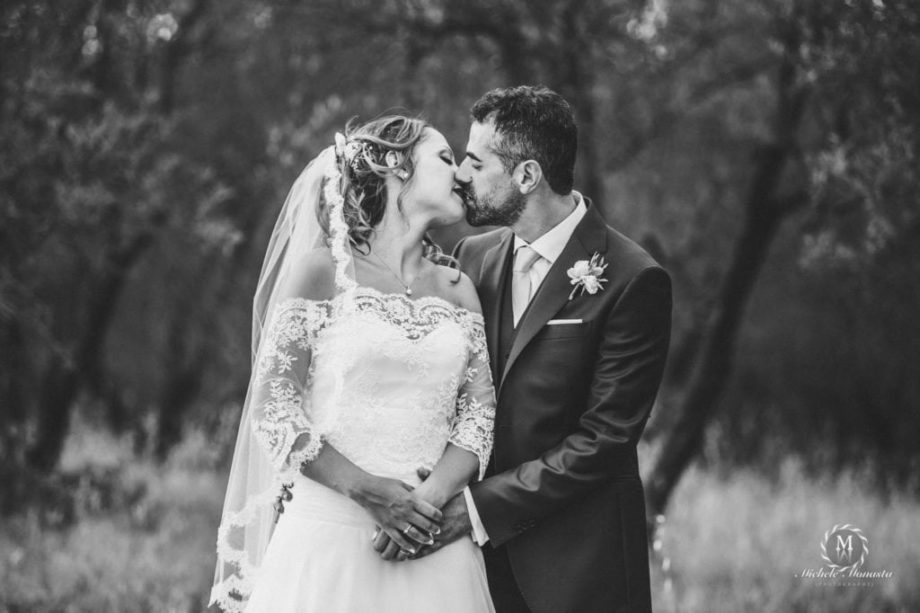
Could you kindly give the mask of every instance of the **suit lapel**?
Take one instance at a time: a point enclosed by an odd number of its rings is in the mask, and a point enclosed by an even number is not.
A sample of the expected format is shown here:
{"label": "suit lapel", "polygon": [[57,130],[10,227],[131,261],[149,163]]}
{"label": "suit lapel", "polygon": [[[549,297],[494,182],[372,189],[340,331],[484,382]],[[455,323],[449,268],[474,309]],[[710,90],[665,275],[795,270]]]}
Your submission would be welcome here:
{"label": "suit lapel", "polygon": [[[485,321],[487,343],[490,355],[497,356],[499,352],[502,299],[503,289],[507,281],[509,267],[507,264],[513,249],[513,232],[507,232],[500,242],[491,248],[483,257],[480,284],[480,295]],[[492,358],[491,363],[492,367],[493,381],[499,381],[498,360]]]}
{"label": "suit lapel", "polygon": [[594,253],[605,254],[607,249],[606,238],[606,224],[595,208],[589,204],[587,212],[577,226],[562,252],[553,264],[522,317],[499,383],[499,392],[510,369],[523,350],[548,321],[564,307],[572,290],[567,272],[577,260],[589,259]]}

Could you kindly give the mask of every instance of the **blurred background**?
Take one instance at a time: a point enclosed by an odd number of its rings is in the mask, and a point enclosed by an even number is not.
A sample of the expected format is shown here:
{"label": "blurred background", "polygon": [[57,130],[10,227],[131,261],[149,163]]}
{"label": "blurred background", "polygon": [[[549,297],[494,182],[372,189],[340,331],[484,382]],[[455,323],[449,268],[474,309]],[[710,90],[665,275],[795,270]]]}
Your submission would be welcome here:
{"label": "blurred background", "polygon": [[[251,298],[272,223],[295,176],[350,118],[369,119],[394,108],[424,114],[463,155],[472,103],[489,88],[527,83],[548,85],[571,101],[581,127],[577,187],[595,201],[612,225],[641,243],[671,271],[675,286],[674,331],[666,380],[640,450],[653,529],[653,591],[657,611],[920,611],[920,549],[912,538],[920,512],[920,159],[920,5],[912,0],[464,0],[33,0],[6,0],[0,7],[0,542],[0,611],[204,611],[213,573],[215,536],[239,414],[249,375]],[[889,570],[893,577],[857,586],[824,585],[795,576],[807,568],[820,568],[824,531],[843,522],[862,528],[871,549],[865,570]],[[436,236],[446,250],[470,228],[455,226]]]}

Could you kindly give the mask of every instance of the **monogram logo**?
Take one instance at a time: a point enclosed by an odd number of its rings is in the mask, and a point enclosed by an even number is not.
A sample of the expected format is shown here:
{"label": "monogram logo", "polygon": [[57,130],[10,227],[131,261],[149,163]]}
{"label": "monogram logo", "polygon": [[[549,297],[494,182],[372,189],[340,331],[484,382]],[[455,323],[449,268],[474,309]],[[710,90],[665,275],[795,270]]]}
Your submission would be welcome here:
{"label": "monogram logo", "polygon": [[865,564],[869,552],[868,539],[860,529],[850,524],[838,524],[825,532],[821,545],[821,556],[829,568],[834,570],[845,571],[850,569],[857,570]]}
{"label": "monogram logo", "polygon": [[861,529],[851,524],[836,524],[825,532],[820,544],[821,557],[825,564],[819,568],[805,568],[794,576],[807,581],[814,581],[821,585],[827,585],[853,587],[869,587],[877,585],[883,580],[888,580],[894,578],[894,572],[887,569],[872,570],[865,568],[869,552],[868,539]]}

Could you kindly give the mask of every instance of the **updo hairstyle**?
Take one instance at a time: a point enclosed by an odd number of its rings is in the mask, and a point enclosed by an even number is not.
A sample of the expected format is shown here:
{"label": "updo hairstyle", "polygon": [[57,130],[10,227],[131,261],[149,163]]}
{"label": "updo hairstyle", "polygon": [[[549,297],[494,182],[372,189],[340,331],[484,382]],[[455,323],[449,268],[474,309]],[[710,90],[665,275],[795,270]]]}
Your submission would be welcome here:
{"label": "updo hairstyle", "polygon": [[[365,255],[370,253],[369,239],[385,214],[388,196],[386,178],[394,174],[402,177],[404,183],[396,201],[401,210],[403,195],[410,186],[414,176],[413,152],[430,124],[420,118],[398,115],[387,115],[356,126],[351,120],[345,128],[345,147],[337,157],[342,179],[341,189],[344,202],[343,214],[348,230],[349,241],[354,248]],[[437,263],[453,264],[453,259],[445,255],[429,237],[424,236],[425,257]],[[321,221],[326,228],[329,221],[321,216]]]}

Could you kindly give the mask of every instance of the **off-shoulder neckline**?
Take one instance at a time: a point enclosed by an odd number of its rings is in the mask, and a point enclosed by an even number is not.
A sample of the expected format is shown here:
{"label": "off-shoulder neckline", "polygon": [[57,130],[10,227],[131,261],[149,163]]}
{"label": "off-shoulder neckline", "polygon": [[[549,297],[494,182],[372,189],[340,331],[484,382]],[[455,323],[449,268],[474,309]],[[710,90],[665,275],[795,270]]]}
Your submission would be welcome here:
{"label": "off-shoulder neckline", "polygon": [[[471,310],[456,304],[443,297],[432,295],[419,296],[418,298],[411,298],[400,292],[385,292],[370,286],[362,285],[356,285],[353,290],[358,294],[368,294],[383,299],[388,299],[392,298],[410,305],[414,308],[419,308],[430,305],[438,305],[460,313],[465,313],[476,319],[484,320],[482,313]],[[322,305],[332,305],[339,300],[346,292],[338,294],[332,298],[323,300],[315,300],[299,297],[286,298],[283,302],[291,302],[302,301]]]}

